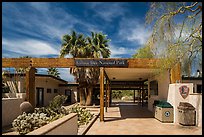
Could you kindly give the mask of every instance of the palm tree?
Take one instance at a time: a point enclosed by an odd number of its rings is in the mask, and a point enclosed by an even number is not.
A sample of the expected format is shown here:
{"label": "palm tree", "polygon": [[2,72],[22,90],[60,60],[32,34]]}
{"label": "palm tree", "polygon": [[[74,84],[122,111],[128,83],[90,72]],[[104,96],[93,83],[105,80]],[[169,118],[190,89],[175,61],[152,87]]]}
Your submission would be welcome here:
{"label": "palm tree", "polygon": [[[106,40],[106,35],[105,35],[101,33],[97,33],[91,32],[91,38],[89,37],[87,38],[88,42],[87,47],[88,45],[89,57],[94,58],[107,58],[109,57],[111,52],[110,51],[108,47],[108,42],[111,40],[107,39]],[[87,107],[88,105],[92,105],[92,98],[93,90],[94,86],[98,83],[99,77],[99,68],[86,68],[89,70],[85,72],[89,73],[86,75],[89,76],[88,79],[87,94],[86,103]]]}
{"label": "palm tree", "polygon": [[[83,34],[78,34],[78,36],[74,30],[70,35],[64,35],[63,38],[62,48],[60,52],[60,57],[64,57],[65,55],[70,54],[75,58],[99,58],[101,57],[106,58],[110,56],[110,49],[109,51],[108,46],[107,42],[110,40],[106,39],[106,36],[101,33],[96,33],[92,32],[92,37],[83,38]],[[92,97],[93,90],[93,86],[98,82],[99,76],[99,68],[87,68],[81,67],[83,68],[70,68],[70,73],[74,75],[76,79],[76,80],[79,84],[80,102],[81,105],[91,105],[92,103],[91,97]],[[85,97],[85,92],[84,90],[86,87],[87,91],[87,97]]]}
{"label": "palm tree", "polygon": [[[85,39],[83,35],[84,34],[78,34],[74,31],[72,31],[71,35],[67,34],[63,36],[62,43],[61,47],[62,47],[60,51],[60,57],[64,57],[64,56],[69,54],[73,56],[73,58],[85,58],[86,56],[87,51],[86,50],[86,44]],[[80,100],[80,104],[83,105],[85,104],[85,94],[83,90],[83,89],[85,86],[85,72],[84,68],[77,68],[73,67],[75,68],[70,68],[70,73],[74,75],[76,80],[79,84],[79,90]]]}
{"label": "palm tree", "polygon": [[48,71],[48,75],[50,75],[60,78],[60,73],[59,73],[57,68],[51,68],[53,67],[49,68],[48,69],[47,73]]}

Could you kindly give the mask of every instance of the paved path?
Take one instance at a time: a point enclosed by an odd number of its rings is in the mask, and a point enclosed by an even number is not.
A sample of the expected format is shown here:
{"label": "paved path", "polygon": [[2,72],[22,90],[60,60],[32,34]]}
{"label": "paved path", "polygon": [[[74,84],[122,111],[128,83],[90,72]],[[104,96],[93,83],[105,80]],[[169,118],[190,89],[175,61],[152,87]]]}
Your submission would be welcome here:
{"label": "paved path", "polygon": [[175,134],[182,135],[201,135],[202,133],[202,128],[200,128],[193,126],[187,126],[189,127],[182,126],[178,124],[168,123],[163,123],[154,118],[151,111],[147,110],[147,107],[143,107],[137,104],[138,103],[125,102],[121,102],[117,103],[116,101],[109,109],[108,107],[108,112],[105,112],[105,116],[104,118],[105,122],[100,122],[99,117],[97,120],[92,126],[86,134],[87,135],[177,135]]}

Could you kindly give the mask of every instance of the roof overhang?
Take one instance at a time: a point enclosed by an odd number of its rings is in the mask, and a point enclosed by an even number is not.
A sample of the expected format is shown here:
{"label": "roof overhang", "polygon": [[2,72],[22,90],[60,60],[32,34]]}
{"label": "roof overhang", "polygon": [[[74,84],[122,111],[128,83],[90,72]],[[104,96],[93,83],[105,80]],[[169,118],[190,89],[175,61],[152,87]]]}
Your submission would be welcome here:
{"label": "roof overhang", "polygon": [[149,80],[147,79],[154,76],[157,69],[147,68],[105,68],[105,71],[107,75],[111,82],[112,81],[142,81]]}

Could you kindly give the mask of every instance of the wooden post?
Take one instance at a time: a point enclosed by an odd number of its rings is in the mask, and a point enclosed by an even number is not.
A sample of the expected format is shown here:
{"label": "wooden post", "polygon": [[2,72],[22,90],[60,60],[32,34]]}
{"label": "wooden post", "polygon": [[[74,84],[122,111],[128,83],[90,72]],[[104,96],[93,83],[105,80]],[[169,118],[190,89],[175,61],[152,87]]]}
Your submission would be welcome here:
{"label": "wooden post", "polygon": [[135,89],[134,91],[134,97],[133,95],[134,102],[135,104]]}
{"label": "wooden post", "polygon": [[27,102],[28,100],[35,109],[35,69],[36,68],[32,67],[29,69],[30,70],[26,72],[26,96]]}
{"label": "wooden post", "polygon": [[107,81],[108,81],[106,77],[106,83],[105,96],[105,110],[107,113],[107,87],[108,89]]}
{"label": "wooden post", "polygon": [[143,103],[144,97],[143,99],[144,94],[143,96],[144,92],[144,81],[142,84],[142,91],[141,89],[142,97],[142,106],[143,108]]}
{"label": "wooden post", "polygon": [[110,81],[108,79],[108,107],[110,107]]}
{"label": "wooden post", "polygon": [[104,121],[104,69],[102,66],[100,69],[100,121]]}
{"label": "wooden post", "polygon": [[173,84],[171,83],[181,82],[181,63],[177,63],[172,69],[171,67],[170,76],[170,81],[171,79],[170,83]]}

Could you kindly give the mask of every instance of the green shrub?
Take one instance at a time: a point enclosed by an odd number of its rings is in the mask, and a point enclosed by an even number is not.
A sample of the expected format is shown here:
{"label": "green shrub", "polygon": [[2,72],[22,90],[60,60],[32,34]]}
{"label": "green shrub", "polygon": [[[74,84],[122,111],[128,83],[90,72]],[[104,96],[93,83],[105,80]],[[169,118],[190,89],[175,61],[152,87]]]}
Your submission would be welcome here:
{"label": "green shrub", "polygon": [[42,126],[43,126],[48,123],[58,119],[70,113],[69,112],[69,111],[62,107],[62,105],[66,99],[66,96],[62,95],[62,96],[59,95],[53,98],[53,99],[47,107],[36,108],[34,109],[34,113],[30,113],[26,114],[25,112],[21,115],[18,116],[12,123],[12,125],[17,132],[19,132],[19,134],[26,134]]}
{"label": "green shrub", "polygon": [[58,95],[56,96],[55,96],[51,102],[50,102],[48,107],[52,109],[56,109],[57,107],[57,109],[62,107],[62,106],[65,102],[67,100],[67,96],[62,95]]}
{"label": "green shrub", "polygon": [[78,126],[86,124],[88,124],[91,119],[93,118],[93,114],[90,113],[90,111],[80,107],[77,105],[69,109],[70,113],[77,113],[78,119]]}
{"label": "green shrub", "polygon": [[47,117],[45,113],[31,113],[33,114],[29,113],[27,115],[24,111],[23,114],[18,116],[12,123],[12,125],[17,132],[19,132],[19,134],[23,135],[28,133],[47,124],[48,122],[49,124],[50,119],[51,118]]}
{"label": "green shrub", "polygon": [[91,112],[87,110],[82,108],[77,105],[71,108],[67,109],[65,109],[62,105],[66,99],[66,96],[62,95],[63,96],[58,95],[53,99],[47,107],[36,108],[34,109],[34,113],[30,113],[26,114],[24,111],[23,114],[18,116],[12,123],[12,125],[17,132],[22,135],[26,134],[49,123],[71,113],[77,113],[78,119],[78,126],[86,124],[88,124],[91,119],[93,118],[93,114],[89,113]]}

